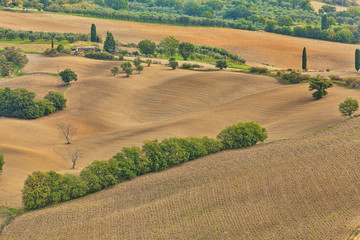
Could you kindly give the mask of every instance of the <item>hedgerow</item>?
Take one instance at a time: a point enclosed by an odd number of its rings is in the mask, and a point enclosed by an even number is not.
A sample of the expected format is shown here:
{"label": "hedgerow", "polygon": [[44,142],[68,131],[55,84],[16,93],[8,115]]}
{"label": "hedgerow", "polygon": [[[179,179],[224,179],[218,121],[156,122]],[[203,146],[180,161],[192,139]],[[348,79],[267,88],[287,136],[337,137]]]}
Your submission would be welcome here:
{"label": "hedgerow", "polygon": [[146,141],[141,149],[137,147],[126,147],[107,161],[95,161],[91,164],[82,170],[79,177],[71,175],[61,175],[54,172],[35,172],[26,179],[22,193],[23,204],[27,210],[35,209],[76,198],[92,193],[116,184],[150,172],[156,172],[214,153],[227,149],[232,149],[254,145],[259,141],[264,141],[267,136],[266,130],[255,122],[245,122],[236,124],[227,128],[220,133],[216,139],[206,137],[200,138],[195,137],[179,138],[175,137],[163,139],[161,142],[157,140]]}

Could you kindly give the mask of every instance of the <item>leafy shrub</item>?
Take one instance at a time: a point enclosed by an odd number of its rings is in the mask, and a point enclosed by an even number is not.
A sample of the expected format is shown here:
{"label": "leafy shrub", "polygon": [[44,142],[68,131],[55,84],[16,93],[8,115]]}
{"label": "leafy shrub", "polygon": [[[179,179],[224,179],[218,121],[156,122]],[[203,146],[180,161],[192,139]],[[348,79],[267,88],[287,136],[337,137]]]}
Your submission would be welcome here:
{"label": "leafy shrub", "polygon": [[303,81],[309,80],[310,76],[308,75],[302,74],[298,72],[292,71],[289,73],[283,73],[281,76],[281,78],[290,83],[293,84],[299,83]]}
{"label": "leafy shrub", "polygon": [[58,110],[61,110],[64,105],[66,101],[62,95],[58,93],[51,92],[42,100],[35,100],[35,94],[24,89],[19,88],[12,90],[9,87],[4,89],[0,89],[0,116],[16,118],[28,119],[32,119],[37,118],[48,115]]}
{"label": "leafy shrub", "polygon": [[253,121],[242,123],[238,123],[228,127],[220,132],[217,137],[223,144],[225,149],[232,149],[246,147],[254,145],[259,141],[263,142],[267,138],[267,134],[266,129],[261,127],[258,123]]}
{"label": "leafy shrub", "polygon": [[333,83],[330,81],[321,77],[322,76],[318,75],[315,77],[311,77],[309,81],[309,91],[316,90],[313,94],[312,93],[313,98],[318,99],[322,98],[322,97],[327,95],[327,93],[326,89],[332,87],[333,87]]}
{"label": "leafy shrub", "polygon": [[269,73],[269,70],[266,68],[255,67],[251,67],[250,70],[251,73],[254,73],[265,74]]}
{"label": "leafy shrub", "polygon": [[113,60],[115,59],[114,55],[106,52],[90,52],[85,54],[85,57],[93,59],[109,60]]}
{"label": "leafy shrub", "polygon": [[199,64],[183,63],[180,68],[185,69],[202,68],[201,67]]}
{"label": "leafy shrub", "polygon": [[52,103],[56,110],[56,111],[61,110],[65,108],[66,108],[66,100],[63,94],[56,92],[51,91],[43,98],[45,99]]}
{"label": "leafy shrub", "polygon": [[342,116],[347,117],[347,116],[351,117],[354,112],[358,110],[359,106],[358,101],[355,99],[351,98],[347,98],[345,101],[339,104],[339,110]]}
{"label": "leafy shrub", "polygon": [[15,72],[16,66],[20,68],[22,68],[27,64],[28,60],[25,54],[19,49],[15,49],[15,47],[6,47],[5,49],[1,50],[0,51],[0,77],[4,77],[9,76]]}
{"label": "leafy shrub", "polygon": [[174,60],[175,61],[171,61],[170,60],[169,65],[174,71],[178,66],[178,62]]}
{"label": "leafy shrub", "polygon": [[58,74],[60,75],[60,76],[62,80],[65,84],[65,85],[69,85],[71,81],[77,81],[77,74],[73,71],[70,69],[66,69]]}
{"label": "leafy shrub", "polygon": [[52,171],[43,173],[41,172],[34,172],[30,175],[29,175],[24,184],[24,188],[22,191],[22,198],[24,206],[28,210],[35,209],[76,198],[83,196],[88,192],[87,187],[81,180],[80,178],[74,175],[68,175],[70,174],[62,175],[58,174]]}
{"label": "leafy shrub", "polygon": [[360,86],[360,79],[359,79],[355,77],[347,77],[343,79],[343,81],[345,84],[346,85],[353,88],[359,88]]}
{"label": "leafy shrub", "polygon": [[216,63],[216,67],[221,69],[225,68],[225,70],[228,66],[228,65],[225,59],[219,59],[221,60],[217,60]]}
{"label": "leafy shrub", "polygon": [[342,80],[340,77],[340,76],[332,74],[328,76],[330,80],[334,81],[335,80]]}

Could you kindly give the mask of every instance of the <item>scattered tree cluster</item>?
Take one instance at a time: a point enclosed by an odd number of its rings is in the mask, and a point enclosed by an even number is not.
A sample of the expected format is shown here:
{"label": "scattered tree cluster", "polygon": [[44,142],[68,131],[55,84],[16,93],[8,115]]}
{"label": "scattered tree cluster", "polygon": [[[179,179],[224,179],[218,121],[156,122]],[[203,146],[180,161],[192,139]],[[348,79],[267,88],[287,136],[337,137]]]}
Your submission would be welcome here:
{"label": "scattered tree cluster", "polygon": [[0,89],[0,116],[8,117],[12,118],[29,119],[33,119],[45,116],[55,112],[62,109],[66,107],[66,100],[62,94],[55,92],[50,92],[45,96],[43,100],[35,100],[35,94],[26,90],[27,89],[19,88],[13,90],[7,87],[8,88]]}
{"label": "scattered tree cluster", "polygon": [[226,149],[231,149],[251,146],[260,141],[264,141],[267,136],[266,130],[255,122],[245,122],[236,124],[225,129],[218,135],[218,139],[214,139],[206,137],[200,138],[193,137],[181,138],[174,137],[163,139],[161,142],[157,140],[146,141],[141,149],[137,147],[124,147],[122,150],[107,161],[96,161],[82,170],[79,177],[67,174],[61,175],[54,172],[35,172],[26,179],[22,193],[23,204],[27,210],[40,208],[86,195],[146,173],[159,171]]}
{"label": "scattered tree cluster", "polygon": [[7,47],[4,49],[0,50],[0,77],[3,77],[10,76],[15,73],[16,69],[20,69],[24,67],[27,64],[28,60],[26,56],[23,52],[23,51],[14,47]]}

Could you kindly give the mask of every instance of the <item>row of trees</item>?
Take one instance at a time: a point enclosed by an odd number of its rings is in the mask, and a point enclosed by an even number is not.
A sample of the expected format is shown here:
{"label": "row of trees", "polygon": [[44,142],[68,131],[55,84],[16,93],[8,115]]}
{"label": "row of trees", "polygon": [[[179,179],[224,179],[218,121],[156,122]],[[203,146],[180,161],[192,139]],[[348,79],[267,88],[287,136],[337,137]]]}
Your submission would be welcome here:
{"label": "row of trees", "polygon": [[71,43],[78,41],[88,41],[90,37],[86,34],[76,33],[58,33],[54,32],[32,31],[25,31],[21,30],[17,31],[10,29],[0,28],[0,39],[14,40],[14,39],[18,38],[22,40],[30,39],[33,43],[36,40],[42,39],[47,40],[56,40],[59,42],[65,40],[69,41]]}
{"label": "row of trees", "polygon": [[60,110],[64,109],[66,106],[66,100],[61,93],[55,92],[50,91],[42,100],[35,100],[35,94],[26,90],[27,89],[19,88],[13,90],[7,87],[0,90],[0,116],[15,118],[26,119],[33,119],[45,116]]}
{"label": "row of trees", "polygon": [[170,58],[179,55],[185,60],[192,59],[204,59],[210,57],[218,60],[227,58],[244,65],[246,61],[237,54],[231,53],[225,49],[207,46],[198,46],[188,42],[181,42],[177,39],[171,36],[164,38],[157,46],[156,43],[149,40],[143,40],[138,43],[138,47],[141,53],[147,56],[159,54],[163,54]]}
{"label": "row of trees", "polygon": [[145,142],[141,149],[137,147],[126,147],[107,161],[96,161],[82,170],[79,176],[67,174],[63,175],[52,172],[35,172],[26,179],[22,193],[22,197],[23,203],[26,209],[35,209],[76,198],[86,195],[146,173],[160,171],[170,167],[178,165],[194,159],[218,152],[224,149],[232,149],[251,146],[266,139],[267,135],[267,131],[257,123],[252,121],[232,125],[220,132],[216,139],[206,137],[200,138],[193,137],[181,138],[166,138],[161,141],[155,140]]}

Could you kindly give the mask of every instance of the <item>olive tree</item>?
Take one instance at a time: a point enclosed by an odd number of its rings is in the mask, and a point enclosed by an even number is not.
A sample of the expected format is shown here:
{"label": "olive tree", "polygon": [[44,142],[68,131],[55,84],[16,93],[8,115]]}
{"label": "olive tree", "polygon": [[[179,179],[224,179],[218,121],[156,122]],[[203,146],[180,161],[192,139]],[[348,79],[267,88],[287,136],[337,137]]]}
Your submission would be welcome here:
{"label": "olive tree", "polygon": [[326,89],[332,87],[333,87],[333,83],[330,81],[321,77],[322,76],[318,75],[315,77],[310,78],[309,83],[309,91],[317,90],[312,95],[315,99],[319,99],[326,95],[327,95],[327,93]]}
{"label": "olive tree", "polygon": [[60,76],[62,80],[65,84],[66,85],[70,85],[68,84],[72,81],[77,81],[77,74],[75,72],[70,69],[67,69],[59,73]]}

